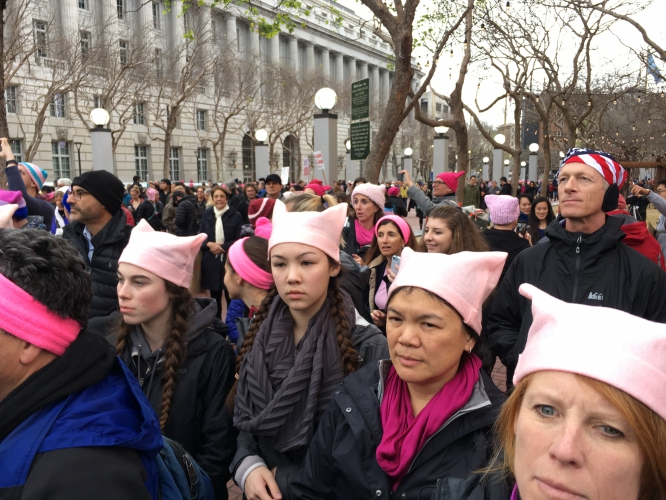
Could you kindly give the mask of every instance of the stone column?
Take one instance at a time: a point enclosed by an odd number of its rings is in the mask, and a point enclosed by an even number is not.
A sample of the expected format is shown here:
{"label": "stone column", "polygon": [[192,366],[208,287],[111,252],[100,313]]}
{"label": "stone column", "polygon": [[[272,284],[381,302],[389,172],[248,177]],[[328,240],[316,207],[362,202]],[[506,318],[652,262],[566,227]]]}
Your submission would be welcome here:
{"label": "stone column", "polygon": [[343,54],[339,53],[335,55],[336,59],[336,72],[337,72],[335,80],[336,84],[342,86],[344,83],[344,58]]}
{"label": "stone column", "polygon": [[[78,18],[78,7],[77,0],[62,0],[61,5],[61,24],[63,47],[73,54],[78,49],[79,41]],[[51,51],[47,51],[47,56],[52,57]]]}
{"label": "stone column", "polygon": [[105,44],[109,47],[111,57],[114,62],[118,61],[119,44],[117,7],[116,0],[103,0],[102,11],[102,20],[104,28],[104,38]]}
{"label": "stone column", "polygon": [[225,29],[226,34],[225,47],[226,50],[235,55],[237,52],[237,37],[236,16],[228,12],[225,17],[226,31]]}
{"label": "stone column", "polygon": [[330,78],[330,53],[329,49],[325,48],[321,48],[322,64],[322,74],[327,82]]}
{"label": "stone column", "polygon": [[361,71],[361,75],[360,79],[363,79],[368,78],[368,65],[367,63],[362,61],[361,63],[360,61]]}
{"label": "stone column", "polygon": [[299,66],[298,53],[298,39],[292,36],[289,40],[289,56],[291,60],[291,65],[295,70],[297,74],[300,70]]}
{"label": "stone column", "polygon": [[270,58],[271,62],[275,65],[280,65],[280,38],[278,34],[270,39],[270,51],[271,49]]}
{"label": "stone column", "polygon": [[303,69],[303,73],[307,74],[307,73],[315,70],[315,56],[314,45],[308,41],[306,44],[306,63],[307,67]]}
{"label": "stone column", "polygon": [[356,59],[352,57],[349,57],[349,78],[350,82],[353,82],[357,80],[357,78]]}

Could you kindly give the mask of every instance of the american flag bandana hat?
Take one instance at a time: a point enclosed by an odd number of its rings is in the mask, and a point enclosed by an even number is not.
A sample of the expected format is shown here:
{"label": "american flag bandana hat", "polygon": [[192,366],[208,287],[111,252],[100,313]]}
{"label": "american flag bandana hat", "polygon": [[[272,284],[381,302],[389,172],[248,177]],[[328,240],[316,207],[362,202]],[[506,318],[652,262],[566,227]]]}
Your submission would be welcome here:
{"label": "american flag bandana hat", "polygon": [[564,165],[575,162],[579,163],[583,163],[593,168],[603,176],[609,184],[617,184],[618,188],[622,187],[627,178],[627,172],[609,153],[583,148],[570,148],[560,166],[560,172]]}

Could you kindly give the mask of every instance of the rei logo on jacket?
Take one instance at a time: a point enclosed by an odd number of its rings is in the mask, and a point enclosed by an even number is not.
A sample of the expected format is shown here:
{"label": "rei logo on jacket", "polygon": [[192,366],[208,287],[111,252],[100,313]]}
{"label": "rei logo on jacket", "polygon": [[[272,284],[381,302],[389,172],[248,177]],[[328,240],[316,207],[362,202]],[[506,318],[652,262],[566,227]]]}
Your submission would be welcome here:
{"label": "rei logo on jacket", "polygon": [[603,294],[597,293],[593,293],[591,291],[588,297],[588,300],[593,299],[591,300],[596,300],[603,301]]}

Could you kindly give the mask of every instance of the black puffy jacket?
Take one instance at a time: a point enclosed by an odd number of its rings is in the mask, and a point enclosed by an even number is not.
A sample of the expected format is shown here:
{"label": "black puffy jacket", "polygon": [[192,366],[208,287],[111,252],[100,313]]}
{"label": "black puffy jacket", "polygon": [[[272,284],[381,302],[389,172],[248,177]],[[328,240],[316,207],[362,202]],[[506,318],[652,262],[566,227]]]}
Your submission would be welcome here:
{"label": "black puffy jacket", "polygon": [[179,199],[174,220],[177,236],[190,236],[195,235],[199,232],[199,228],[196,222],[196,210],[195,205],[196,201],[193,195],[185,195]]}
{"label": "black puffy jacket", "polygon": [[556,219],[546,229],[547,241],[542,240],[536,245],[520,253],[508,269],[495,297],[488,323],[489,345],[507,368],[507,382],[512,380],[518,357],[525,347],[528,331],[532,322],[531,307],[527,299],[518,293],[518,288],[523,283],[528,283],[561,300],[571,303],[614,308],[655,322],[666,323],[666,274],[654,263],[622,242],[625,235],[620,228],[623,220],[613,217],[607,217],[606,222],[599,230],[591,234],[567,232]]}
{"label": "black puffy jacket", "polygon": [[117,278],[118,260],[129,240],[132,227],[128,226],[125,211],[119,210],[102,229],[92,239],[94,250],[91,262],[88,258],[88,242],[83,233],[85,226],[80,223],[73,223],[63,228],[63,238],[71,242],[80,253],[91,273],[93,296],[89,313],[90,318],[107,315],[118,308],[117,285]]}
{"label": "black puffy jacket", "polygon": [[[188,319],[189,327],[187,334],[186,358],[179,369],[168,420],[164,434],[182,445],[195,459],[211,478],[218,500],[228,498],[226,484],[230,478],[229,466],[235,451],[237,433],[233,427],[232,416],[225,401],[235,379],[234,351],[226,340],[226,325],[215,317],[217,308],[214,299],[194,299],[195,313]],[[134,337],[130,337],[121,358],[139,381],[155,412],[159,417],[163,390],[162,382],[164,355],[155,351],[146,359],[139,355],[139,348]],[[107,334],[107,341],[115,346],[118,333],[112,330],[120,316],[118,312],[103,323],[98,319],[90,323],[89,329],[97,333]]]}
{"label": "black puffy jacket", "polygon": [[[459,482],[469,477],[471,473],[487,465],[492,455],[492,428],[505,397],[483,371],[468,403],[445,423],[426,443],[414,459],[407,474],[399,484],[395,492],[391,491],[389,478],[376,461],[376,451],[383,434],[380,413],[379,381],[389,372],[390,360],[384,360],[377,366],[367,366],[344,379],[340,389],[335,391],[331,404],[324,415],[310,446],[302,469],[290,486],[290,497],[302,499],[384,499],[417,500],[470,498],[446,496],[446,488],[440,489],[439,496],[434,495],[440,485]],[[494,494],[479,492],[485,488],[478,485],[476,498],[509,498],[511,490],[505,483],[496,483],[487,487]]]}

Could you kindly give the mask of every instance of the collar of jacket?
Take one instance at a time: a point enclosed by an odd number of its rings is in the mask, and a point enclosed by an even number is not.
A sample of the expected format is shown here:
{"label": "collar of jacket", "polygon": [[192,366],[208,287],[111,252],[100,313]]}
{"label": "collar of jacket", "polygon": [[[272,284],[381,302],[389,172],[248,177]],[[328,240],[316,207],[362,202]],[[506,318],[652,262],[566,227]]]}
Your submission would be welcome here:
{"label": "collar of jacket", "polygon": [[[581,237],[581,244],[585,246],[586,256],[594,256],[605,252],[617,246],[620,241],[625,237],[625,233],[620,229],[623,223],[622,219],[615,217],[606,217],[606,221],[602,227],[596,231],[590,234],[570,232],[566,230],[566,219],[555,220],[550,223],[544,232],[553,246],[559,253],[570,252],[574,252],[578,244],[578,238]],[[560,223],[564,222],[564,226]]]}
{"label": "collar of jacket", "polygon": [[[93,248],[96,248],[101,245],[114,243],[121,240],[127,236],[127,230],[131,228],[127,225],[125,212],[121,210],[115,214],[107,223],[92,239]],[[71,225],[76,232],[80,237],[85,238],[83,232],[86,226],[81,223],[75,223]]]}
{"label": "collar of jacket", "polygon": [[438,204],[442,202],[443,201],[453,201],[457,203],[457,199],[456,194],[457,193],[453,192],[441,197],[437,197],[433,196],[432,200],[434,204]]}

